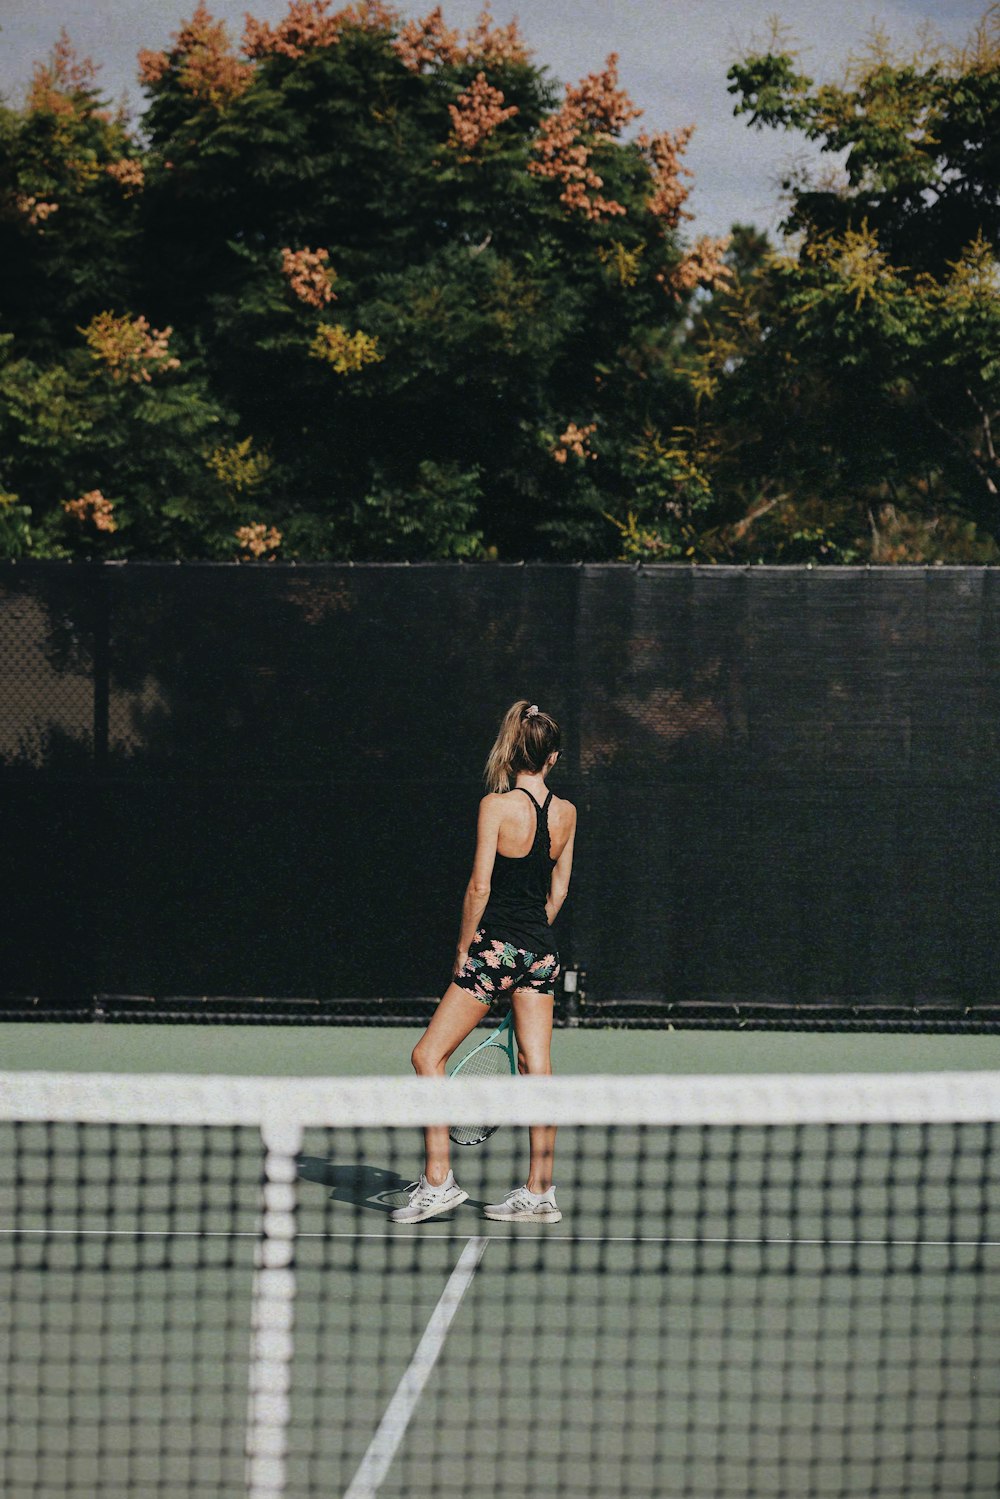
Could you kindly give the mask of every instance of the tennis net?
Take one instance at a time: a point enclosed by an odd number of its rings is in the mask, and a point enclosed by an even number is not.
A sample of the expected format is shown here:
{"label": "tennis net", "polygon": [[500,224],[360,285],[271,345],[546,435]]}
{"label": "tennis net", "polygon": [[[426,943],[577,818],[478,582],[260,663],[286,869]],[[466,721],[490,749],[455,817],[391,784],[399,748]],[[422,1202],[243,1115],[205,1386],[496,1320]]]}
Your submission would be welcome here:
{"label": "tennis net", "polygon": [[[1000,1074],[472,1080],[183,1078],[0,1073],[0,1491],[6,1499],[182,1499],[365,1499],[369,1496],[617,1496],[686,1499],[994,1498],[1000,1488],[1000,1195],[997,1168]],[[389,1219],[420,1167],[418,1124],[476,1117],[506,1125],[481,1148],[454,1151],[456,1176],[470,1198],[449,1216],[406,1227]],[[556,1122],[559,1224],[491,1222],[480,1209],[525,1180],[527,1122]]]}

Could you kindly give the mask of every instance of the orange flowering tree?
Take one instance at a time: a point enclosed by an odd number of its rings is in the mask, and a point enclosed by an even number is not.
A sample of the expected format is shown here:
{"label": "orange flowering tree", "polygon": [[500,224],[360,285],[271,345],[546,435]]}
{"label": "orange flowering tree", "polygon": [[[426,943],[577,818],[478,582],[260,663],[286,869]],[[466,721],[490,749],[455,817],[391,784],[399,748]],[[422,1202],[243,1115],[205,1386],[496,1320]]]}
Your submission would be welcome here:
{"label": "orange flowering tree", "polygon": [[88,320],[98,309],[97,296],[126,300],[133,285],[138,233],[135,187],[142,175],[141,153],[123,118],[103,107],[94,63],[79,58],[63,32],[46,62],[36,64],[22,110],[0,105],[0,261],[3,265],[3,328],[30,349],[70,337],[76,322]]}
{"label": "orange flowering tree", "polygon": [[214,397],[193,341],[152,313],[155,298],[142,286],[143,202],[149,157],[123,117],[108,110],[99,92],[97,67],[77,57],[64,34],[45,63],[37,65],[22,108],[0,107],[0,359],[0,556],[80,557],[181,556],[210,552],[221,523],[232,529],[230,489],[204,457],[233,439],[236,418]]}
{"label": "orange flowering tree", "polygon": [[721,239],[692,233],[689,121],[642,122],[610,55],[578,83],[554,84],[516,24],[498,25],[487,7],[468,31],[451,26],[442,7],[404,15],[382,0],[291,0],[284,15],[231,31],[200,0],[165,48],[138,56],[145,108],[138,123],[106,107],[95,67],[61,38],[27,84],[22,106],[0,104],[0,555],[275,558],[564,556],[843,561],[999,560],[1000,274],[995,135],[1000,68],[1000,7],[993,3],[962,49],[932,43],[900,56],[877,31],[837,86],[808,78],[778,35],[729,69],[736,110],[755,127],[795,130],[846,158],[842,171],[789,173],[782,245],[743,224]]}
{"label": "orange flowering tree", "polygon": [[[142,133],[106,113],[92,69],[63,42],[36,76],[24,108],[1,114],[0,236],[15,252],[18,311],[0,284],[1,326],[12,333],[0,396],[20,382],[18,417],[0,415],[0,482],[13,548],[60,555],[181,555],[247,558],[618,555],[622,507],[637,483],[648,433],[690,426],[695,398],[675,367],[688,308],[729,281],[725,240],[689,243],[684,221],[690,174],[681,161],[692,127],[633,135],[639,112],[621,83],[614,55],[575,85],[552,84],[517,25],[498,24],[487,7],[467,32],[449,25],[442,8],[407,16],[378,0],[293,0],[278,21],[249,17],[236,35],[199,2],[162,51],[141,51]],[[678,511],[691,520],[706,506],[705,486],[675,481],[663,480]],[[52,427],[58,410],[65,438],[43,443],[27,436],[32,420]]]}

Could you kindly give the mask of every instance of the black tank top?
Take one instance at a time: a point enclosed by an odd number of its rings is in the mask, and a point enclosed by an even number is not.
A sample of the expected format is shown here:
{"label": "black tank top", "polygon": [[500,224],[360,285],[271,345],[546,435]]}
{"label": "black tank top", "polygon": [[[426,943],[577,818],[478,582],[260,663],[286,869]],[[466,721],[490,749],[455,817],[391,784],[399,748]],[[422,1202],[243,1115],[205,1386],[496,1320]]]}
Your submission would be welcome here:
{"label": "black tank top", "polygon": [[552,796],[551,790],[541,806],[525,787],[514,787],[528,796],[535,810],[536,822],[535,836],[529,853],[520,857],[504,856],[497,850],[491,885],[491,894],[481,922],[488,935],[540,955],[553,951],[551,933],[545,911],[552,868],[557,861],[550,856],[548,809]]}

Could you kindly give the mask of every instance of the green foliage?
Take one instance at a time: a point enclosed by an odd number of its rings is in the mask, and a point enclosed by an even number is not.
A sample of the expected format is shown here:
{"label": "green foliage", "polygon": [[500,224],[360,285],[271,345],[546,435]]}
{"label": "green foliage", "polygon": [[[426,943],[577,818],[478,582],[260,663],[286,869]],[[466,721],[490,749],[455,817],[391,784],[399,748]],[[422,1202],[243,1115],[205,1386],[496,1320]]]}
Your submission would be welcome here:
{"label": "green foliage", "polygon": [[254,451],[252,437],[248,437],[231,446],[217,446],[205,454],[206,465],[221,485],[229,498],[237,501],[244,495],[256,491],[266,480],[272,465],[268,454]]}
{"label": "green foliage", "polygon": [[3,265],[2,311],[4,328],[16,334],[24,353],[49,355],[71,336],[75,327],[113,300],[127,300],[135,281],[137,242],[137,198],[127,178],[141,156],[123,121],[106,111],[93,84],[93,68],[77,63],[64,36],[46,66],[37,68],[27,107],[19,111],[0,105],[0,261]]}
{"label": "green foliage", "polygon": [[[336,45],[321,28],[288,46],[255,31],[249,60],[230,48],[224,30],[199,8],[166,53],[142,55],[147,97],[141,139],[105,117],[97,93],[64,56],[56,115],[33,102],[0,120],[8,233],[52,262],[44,274],[23,254],[17,310],[0,287],[0,317],[15,337],[7,427],[11,491],[31,508],[33,546],[90,555],[230,555],[248,540],[280,555],[447,556],[614,554],[615,528],[602,515],[629,484],[628,440],[612,435],[586,479],[555,462],[559,436],[574,423],[613,429],[627,410],[631,432],[688,415],[686,393],[664,373],[663,352],[686,307],[666,286],[683,253],[675,231],[649,208],[656,184],[643,152],[623,141],[612,73],[590,88],[593,122],[576,126],[607,198],[624,212],[584,211],[560,197],[560,180],[537,170],[539,127],[561,107],[559,92],[511,35],[484,31],[419,67],[409,65],[390,17],[364,8],[337,21]],[[111,380],[81,363],[80,330],[95,326],[102,337],[130,337],[139,351],[138,380]],[[95,492],[114,498],[114,528],[63,510],[63,504]],[[31,227],[15,205],[28,194],[62,193],[57,211]],[[158,368],[141,341],[160,330],[179,369]],[[41,179],[35,165],[59,137],[56,175]],[[247,470],[249,433],[267,462]]]}
{"label": "green foliage", "polygon": [[750,125],[759,130],[766,127],[797,128],[809,131],[813,125],[813,115],[808,106],[808,91],[813,85],[812,78],[795,72],[793,58],[785,54],[766,53],[754,55],[732,67],[727,76],[732,80],[728,92],[740,95],[733,114],[750,114]]}
{"label": "green foliage", "polygon": [[452,464],[437,464],[426,460],[418,465],[416,476],[403,483],[391,484],[380,474],[372,491],[364,499],[364,512],[357,516],[358,532],[369,555],[380,559],[437,560],[486,557],[490,555],[475,524],[481,494],[478,469],[462,471]]}
{"label": "green foliage", "polygon": [[706,513],[711,510],[714,498],[709,470],[711,455],[701,447],[702,438],[696,428],[676,428],[667,439],[659,430],[649,429],[626,450],[622,467],[629,500],[624,519],[608,515],[621,536],[620,554],[621,560],[681,560],[695,557],[698,551],[697,539]]}
{"label": "green foliage", "polygon": [[31,517],[31,508],[19,503],[18,496],[0,491],[0,555],[6,558],[15,559],[29,554],[32,550]]}
{"label": "green foliage", "polygon": [[829,153],[846,153],[842,179],[812,181],[809,172],[793,173],[783,184],[792,197],[784,227],[788,233],[844,232],[866,220],[891,261],[940,274],[980,232],[994,245],[1000,238],[1000,161],[994,147],[1000,116],[1000,6],[990,5],[967,47],[947,49],[929,42],[912,55],[896,55],[884,33],[876,27],[856,56],[844,84],[818,84],[796,71],[794,54],[778,50],[749,58],[729,68],[729,91],[738,97],[734,113],[749,113],[755,126],[799,130]]}
{"label": "green foliage", "polygon": [[997,358],[1000,306],[997,248],[1000,231],[1000,160],[986,142],[1000,115],[1000,8],[991,7],[970,48],[895,57],[884,35],[876,30],[842,86],[818,85],[797,71],[788,49],[754,56],[730,69],[731,90],[756,124],[799,129],[829,152],[847,152],[843,174],[791,174],[784,251],[762,250],[694,333],[723,455],[714,473],[722,516],[706,543],[715,554],[789,560],[811,550],[810,560],[937,561],[986,559],[1000,530],[1000,470],[993,450],[1000,410]]}
{"label": "green foliage", "polygon": [[996,426],[1000,416],[1000,156],[1000,7],[991,7],[968,49],[895,56],[879,32],[837,85],[807,77],[779,33],[729,70],[730,93],[752,127],[797,131],[845,161],[842,173],[789,172],[783,245],[741,224],[724,244],[683,242],[679,154],[685,135],[623,139],[632,111],[610,67],[564,97],[514,34],[484,23],[464,41],[428,17],[422,33],[373,3],[338,14],[323,3],[267,27],[250,22],[240,51],[201,5],[164,54],[142,54],[146,107],[138,130],[110,112],[64,37],[35,76],[25,106],[0,111],[0,555],[69,557],[424,558],[558,557],[826,562],[992,560],[1000,527]]}
{"label": "green foliage", "polygon": [[[214,473],[202,456],[232,425],[195,376],[168,376],[154,384],[117,380],[94,364],[83,347],[68,352],[61,362],[45,365],[11,356],[15,340],[6,338],[0,368],[0,486],[20,497],[15,530],[19,552],[44,557],[225,555],[218,528],[223,523],[230,532],[234,503],[224,477]],[[75,515],[64,506],[96,492],[113,503],[113,528],[99,528],[90,515]],[[1,535],[11,535],[9,518]]]}

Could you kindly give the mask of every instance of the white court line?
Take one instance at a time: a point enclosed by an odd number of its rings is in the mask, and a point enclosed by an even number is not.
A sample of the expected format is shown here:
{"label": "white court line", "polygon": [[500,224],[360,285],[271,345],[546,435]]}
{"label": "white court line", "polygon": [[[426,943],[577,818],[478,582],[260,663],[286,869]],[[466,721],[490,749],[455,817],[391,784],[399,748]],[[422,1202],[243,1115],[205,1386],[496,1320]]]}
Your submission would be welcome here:
{"label": "white court line", "polygon": [[[704,1236],[612,1235],[546,1234],[487,1234],[483,1238],[507,1242],[606,1243],[706,1244],[899,1247],[1000,1248],[1000,1240],[875,1239]],[[0,1237],[30,1236],[53,1237],[197,1238],[256,1239],[260,1235],[254,1231],[237,1231],[90,1229],[0,1228]],[[342,1239],[409,1240],[412,1236],[405,1232],[348,1231],[322,1232],[296,1232],[296,1239]],[[421,1238],[438,1242],[450,1242],[468,1237],[463,1233],[421,1233]]]}
{"label": "white court line", "polygon": [[486,1236],[469,1238],[444,1289],[424,1332],[343,1499],[373,1499],[386,1475],[429,1377],[443,1347],[450,1325],[475,1274],[489,1241]]}

